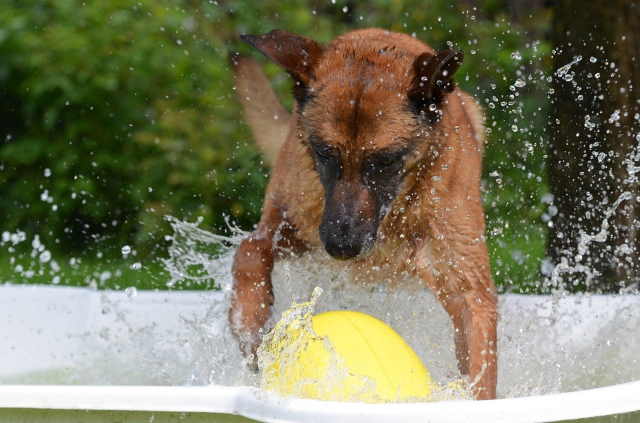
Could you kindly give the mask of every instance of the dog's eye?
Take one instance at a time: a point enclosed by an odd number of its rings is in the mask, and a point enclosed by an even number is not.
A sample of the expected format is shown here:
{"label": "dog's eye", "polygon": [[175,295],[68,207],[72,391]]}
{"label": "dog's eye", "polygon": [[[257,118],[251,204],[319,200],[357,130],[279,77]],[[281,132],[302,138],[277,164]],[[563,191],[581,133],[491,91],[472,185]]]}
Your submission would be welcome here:
{"label": "dog's eye", "polygon": [[396,165],[400,163],[400,159],[396,157],[394,157],[387,155],[377,157],[373,158],[371,162],[374,167],[381,168],[387,168]]}
{"label": "dog's eye", "polygon": [[403,154],[400,152],[389,153],[377,154],[369,158],[367,165],[367,170],[369,173],[388,174],[397,172],[401,170],[403,163]]}
{"label": "dog's eye", "polygon": [[313,150],[319,161],[325,163],[330,161],[335,160],[336,155],[333,149],[327,146],[322,144],[312,143],[311,145]]}

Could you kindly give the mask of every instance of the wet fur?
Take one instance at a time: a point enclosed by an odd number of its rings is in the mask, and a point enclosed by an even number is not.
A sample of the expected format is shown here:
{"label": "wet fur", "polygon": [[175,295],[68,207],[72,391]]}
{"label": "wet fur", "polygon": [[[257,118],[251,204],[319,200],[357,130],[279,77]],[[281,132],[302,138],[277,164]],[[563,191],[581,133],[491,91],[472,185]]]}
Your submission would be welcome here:
{"label": "wet fur", "polygon": [[[288,56],[277,58],[305,91],[297,91],[298,103],[288,122],[288,134],[279,149],[265,197],[263,215],[256,231],[242,243],[236,254],[234,265],[235,284],[230,319],[245,354],[255,352],[273,300],[270,272],[279,255],[324,247],[320,234],[327,201],[339,209],[341,202],[358,195],[363,196],[358,209],[363,221],[381,216],[375,240],[367,251],[341,263],[349,268],[355,281],[391,279],[400,272],[412,273],[430,287],[453,319],[460,372],[471,375],[477,399],[495,398],[496,378],[496,296],[490,273],[488,255],[484,237],[484,217],[480,193],[483,140],[482,113],[472,97],[456,88],[441,94],[436,117],[412,110],[406,96],[415,86],[414,66],[419,55],[434,56],[437,52],[413,37],[376,29],[368,29],[348,33],[332,41],[312,63],[313,69],[301,68]],[[343,169],[341,180],[356,180],[364,162],[376,152],[400,149],[408,151],[403,162],[404,177],[395,189],[393,200],[384,210],[370,206],[377,201],[369,191],[354,183],[344,183],[336,198],[329,198],[319,176],[317,157],[309,140],[316,136],[341,154]],[[281,129],[267,129],[272,114],[274,96],[254,95],[255,101],[242,101],[256,138],[268,154],[282,141],[276,139],[265,141],[265,133],[278,134]],[[257,92],[273,92],[265,86],[267,80],[255,77],[248,83],[246,76],[257,71],[255,63],[245,58],[235,58],[235,70],[241,97]],[[254,39],[254,43],[269,56],[270,49]],[[266,98],[272,107],[265,107],[260,98]],[[259,104],[264,113],[256,113]]]}

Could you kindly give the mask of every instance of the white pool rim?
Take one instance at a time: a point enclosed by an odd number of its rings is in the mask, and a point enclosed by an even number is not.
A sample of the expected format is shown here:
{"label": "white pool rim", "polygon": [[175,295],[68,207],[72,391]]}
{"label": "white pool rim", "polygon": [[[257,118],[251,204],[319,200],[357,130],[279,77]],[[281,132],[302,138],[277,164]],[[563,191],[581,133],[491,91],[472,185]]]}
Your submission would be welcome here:
{"label": "white pool rim", "polygon": [[488,422],[495,423],[548,422],[629,413],[640,410],[640,381],[593,389],[555,394],[483,401],[448,401],[428,403],[409,403],[377,404],[333,402],[283,397],[267,393],[251,387],[208,386],[190,387],[128,386],[19,385],[0,385],[0,408],[21,409],[140,411],[171,412],[194,412],[238,415],[265,422],[324,422],[329,421],[373,423],[377,422],[408,421],[441,422],[468,422],[472,416],[474,423]]}

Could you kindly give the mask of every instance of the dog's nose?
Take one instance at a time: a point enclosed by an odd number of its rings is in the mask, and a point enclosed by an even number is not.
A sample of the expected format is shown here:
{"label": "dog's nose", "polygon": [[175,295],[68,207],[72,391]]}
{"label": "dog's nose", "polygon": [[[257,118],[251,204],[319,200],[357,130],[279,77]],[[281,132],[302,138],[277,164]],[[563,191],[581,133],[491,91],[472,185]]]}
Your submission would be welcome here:
{"label": "dog's nose", "polygon": [[359,255],[362,250],[363,244],[362,236],[358,235],[360,231],[353,227],[353,222],[348,222],[346,219],[333,221],[324,227],[324,234],[323,238],[325,249],[331,256],[337,259],[344,260],[353,258]]}
{"label": "dog's nose", "polygon": [[334,258],[341,260],[345,260],[353,258],[359,255],[361,251],[362,247],[361,243],[351,241],[341,237],[336,237],[330,236],[325,243],[325,249],[329,255],[330,255]]}

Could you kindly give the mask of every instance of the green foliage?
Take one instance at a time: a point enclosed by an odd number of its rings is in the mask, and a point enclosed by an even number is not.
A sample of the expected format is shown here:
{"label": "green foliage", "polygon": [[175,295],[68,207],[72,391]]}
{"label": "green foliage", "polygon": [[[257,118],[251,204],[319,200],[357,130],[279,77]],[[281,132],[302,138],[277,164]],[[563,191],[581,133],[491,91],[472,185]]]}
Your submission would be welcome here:
{"label": "green foliage", "polygon": [[0,175],[2,217],[7,228],[20,228],[73,251],[105,237],[124,243],[153,245],[160,234],[159,225],[164,214],[174,214],[186,217],[205,216],[209,225],[223,226],[223,213],[230,213],[246,226],[257,219],[265,177],[258,156],[247,144],[247,135],[241,129],[237,107],[231,107],[232,85],[223,49],[218,49],[208,40],[195,35],[195,19],[175,2],[131,1],[83,2],[73,0],[18,1],[0,4],[3,27],[0,39],[1,70],[3,137],[0,153],[2,168]]}
{"label": "green foliage", "polygon": [[[539,218],[543,212],[545,136],[544,59],[550,47],[534,37],[545,30],[548,20],[542,11],[525,23],[512,23],[503,0],[480,0],[478,10],[466,10],[445,0],[426,2],[417,0],[356,2],[308,0],[279,1],[122,0],[100,1],[62,0],[6,0],[0,3],[0,211],[6,229],[38,234],[49,246],[74,253],[92,246],[102,251],[132,243],[144,255],[160,244],[167,228],[161,219],[168,214],[188,219],[203,217],[205,226],[224,231],[226,213],[242,227],[249,230],[259,217],[267,172],[254,148],[233,95],[233,84],[226,58],[229,50],[252,51],[235,40],[238,33],[262,33],[278,27],[325,42],[350,29],[375,26],[413,34],[438,49],[450,43],[465,52],[465,62],[457,77],[462,87],[476,96],[487,111],[488,140],[484,184],[488,218],[488,235],[496,280],[506,289],[523,289],[538,278],[537,269],[544,250],[545,229]],[[291,105],[289,78],[272,64],[265,66],[285,104]],[[527,81],[527,87],[513,89],[516,79]]]}

